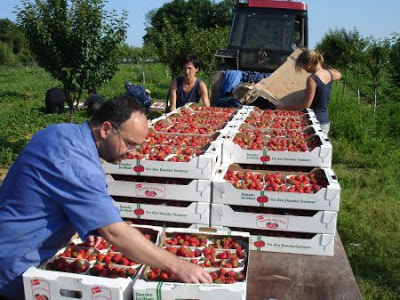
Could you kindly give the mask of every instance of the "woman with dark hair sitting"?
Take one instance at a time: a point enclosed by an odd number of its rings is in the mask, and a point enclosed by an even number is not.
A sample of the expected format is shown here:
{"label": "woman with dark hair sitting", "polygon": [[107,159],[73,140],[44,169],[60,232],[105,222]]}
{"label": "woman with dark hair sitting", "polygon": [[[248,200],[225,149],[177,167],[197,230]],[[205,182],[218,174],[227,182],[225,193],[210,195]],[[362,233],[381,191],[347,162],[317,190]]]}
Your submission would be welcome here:
{"label": "woman with dark hair sitting", "polygon": [[206,84],[195,76],[200,69],[200,60],[196,55],[192,54],[187,54],[184,58],[181,64],[183,72],[183,76],[178,77],[174,78],[171,82],[170,89],[170,110],[174,111],[178,108],[188,103],[193,102],[199,103],[201,98],[205,107],[210,107],[210,102]]}

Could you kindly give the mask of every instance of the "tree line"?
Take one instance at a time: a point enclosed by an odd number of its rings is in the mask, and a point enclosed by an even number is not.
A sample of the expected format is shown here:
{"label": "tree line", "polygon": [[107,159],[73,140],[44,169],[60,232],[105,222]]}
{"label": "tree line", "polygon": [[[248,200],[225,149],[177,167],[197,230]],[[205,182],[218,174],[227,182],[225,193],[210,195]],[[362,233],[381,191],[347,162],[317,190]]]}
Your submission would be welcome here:
{"label": "tree line", "polygon": [[[197,53],[203,64],[203,70],[211,76],[216,68],[215,54],[217,50],[225,48],[227,44],[235,0],[224,0],[217,3],[211,0],[173,0],[146,14],[146,33],[143,39],[143,47],[130,47],[125,41],[128,24],[126,23],[127,11],[119,15],[114,11],[109,12],[104,9],[104,0],[76,0],[72,1],[50,0],[22,0],[17,15],[16,24],[6,19],[0,20],[0,65],[14,66],[21,65],[38,64],[51,74],[54,78],[62,82],[72,112],[73,99],[79,99],[83,89],[99,87],[114,76],[120,63],[135,63],[160,62],[168,66],[172,75],[180,73],[180,58],[187,52]],[[366,98],[376,105],[378,97],[399,99],[400,91],[400,35],[394,32],[391,38],[380,40],[369,37],[362,37],[357,30],[335,29],[326,33],[316,47],[324,55],[326,62],[340,69],[344,75],[343,92],[349,85],[359,91],[360,98]]]}

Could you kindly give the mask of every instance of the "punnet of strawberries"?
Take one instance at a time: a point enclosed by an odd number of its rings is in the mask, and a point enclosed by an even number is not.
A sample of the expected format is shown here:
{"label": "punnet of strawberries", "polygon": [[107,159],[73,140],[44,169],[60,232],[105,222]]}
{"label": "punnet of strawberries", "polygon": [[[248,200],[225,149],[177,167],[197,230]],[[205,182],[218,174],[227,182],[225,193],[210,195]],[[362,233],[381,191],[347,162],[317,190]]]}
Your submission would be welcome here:
{"label": "punnet of strawberries", "polygon": [[278,192],[309,193],[316,193],[321,189],[322,185],[318,180],[314,173],[303,174],[299,173],[286,175],[276,172],[268,174],[254,171],[236,171],[228,169],[224,176],[224,179],[230,182],[235,188],[240,189]]}

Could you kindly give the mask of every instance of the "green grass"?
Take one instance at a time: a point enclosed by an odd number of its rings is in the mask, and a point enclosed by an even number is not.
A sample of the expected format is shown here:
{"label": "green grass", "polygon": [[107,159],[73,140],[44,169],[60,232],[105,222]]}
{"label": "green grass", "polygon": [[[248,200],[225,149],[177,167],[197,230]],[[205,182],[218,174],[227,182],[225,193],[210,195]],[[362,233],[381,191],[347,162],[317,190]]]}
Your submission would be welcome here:
{"label": "green grass", "polygon": [[338,222],[338,231],[342,240],[364,300],[387,300],[400,299],[400,256],[399,252],[400,238],[400,188],[399,183],[400,175],[400,157],[398,133],[396,127],[400,121],[392,112],[400,109],[400,103],[384,103],[378,106],[376,117],[374,117],[372,108],[368,105],[363,104],[359,105],[356,98],[348,94],[344,96],[339,92],[337,87],[333,94],[330,107],[332,127],[332,142],[334,151],[333,168],[338,178],[342,189],[341,198],[341,205]]}
{"label": "green grass", "polygon": [[[379,104],[375,118],[370,103],[364,99],[359,106],[354,92],[348,87],[346,94],[342,96],[340,84],[334,86],[330,107],[332,125],[330,135],[334,150],[333,169],[337,176],[342,189],[338,225],[338,231],[341,237],[364,300],[400,300],[400,175],[400,103],[387,101]],[[0,172],[4,175],[23,147],[29,140],[34,132],[52,123],[68,122],[69,113],[58,115],[47,115],[43,113],[45,91],[53,85],[53,80],[41,68],[30,68],[6,69],[2,68],[0,74]],[[170,76],[163,65],[121,65],[120,70],[111,81],[98,90],[108,99],[124,93],[123,82],[128,80],[136,84],[142,84],[144,70],[145,74],[145,86],[152,91],[153,100],[165,100],[170,82]],[[88,119],[84,111],[77,111],[73,121],[78,124]]]}

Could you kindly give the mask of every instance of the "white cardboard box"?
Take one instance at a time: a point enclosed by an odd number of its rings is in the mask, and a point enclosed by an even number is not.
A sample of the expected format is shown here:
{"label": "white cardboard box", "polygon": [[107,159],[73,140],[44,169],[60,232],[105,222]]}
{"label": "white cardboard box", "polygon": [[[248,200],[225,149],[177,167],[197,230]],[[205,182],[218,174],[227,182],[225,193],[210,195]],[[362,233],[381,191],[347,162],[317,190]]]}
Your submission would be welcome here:
{"label": "white cardboard box", "polygon": [[[134,300],[170,300],[185,299],[208,300],[212,299],[227,300],[245,300],[246,298],[248,273],[246,268],[246,280],[243,282],[239,282],[232,284],[191,284],[167,282],[154,282],[143,280],[144,270],[143,268],[133,287]],[[190,233],[194,234],[199,233],[203,235],[208,232],[196,229],[166,228],[165,234],[178,233]],[[216,231],[208,233],[212,235],[225,236],[239,236],[244,238],[249,242],[249,233],[241,232]],[[247,265],[250,258],[249,254],[247,258]],[[244,248],[248,253],[248,247]]]}
{"label": "white cardboard box", "polygon": [[222,204],[211,204],[211,219],[210,226],[217,226],[236,227],[256,229],[282,231],[317,233],[334,234],[336,230],[337,218],[337,212],[325,211],[317,211],[312,216],[268,214],[249,212],[242,212],[236,211],[230,206]]}
{"label": "white cardboard box", "polygon": [[280,237],[268,236],[254,235],[250,235],[250,250],[297,254],[330,256],[333,256],[334,252],[334,234],[317,234],[310,239],[294,238]]}
{"label": "white cardboard box", "polygon": [[41,295],[47,297],[42,299],[54,300],[63,299],[75,299],[73,298],[88,299],[127,300],[132,298],[132,292],[133,280],[126,278],[118,278],[112,279],[78,274],[44,270],[31,267],[23,274],[24,287],[26,300],[34,300],[41,299],[36,295]]}
{"label": "white cardboard box", "polygon": [[[326,187],[322,187],[317,193],[280,192],[239,189],[235,188],[230,182],[224,179],[224,177],[229,168],[235,171],[253,171],[259,173],[276,173],[276,170],[268,172],[257,170],[242,169],[239,165],[222,164],[212,182],[212,197],[214,204],[222,204],[246,206],[272,207],[279,208],[286,208],[316,210],[337,211],[339,210],[341,188],[335,175],[332,169],[328,168],[322,168],[314,169],[311,173],[317,174],[325,179],[328,184]],[[294,172],[290,172],[287,174],[294,174]],[[286,172],[280,172],[282,175]]]}
{"label": "white cardboard box", "polygon": [[[132,290],[133,282],[137,279],[138,275],[132,278],[106,278],[81,274],[69,273],[57,271],[51,271],[39,268],[31,267],[23,274],[23,281],[26,300],[35,300],[42,299],[51,300],[74,299],[83,299],[126,300],[132,299]],[[153,230],[157,235],[155,244],[159,245],[162,231],[161,227],[141,225],[133,225],[131,226],[142,228],[142,233],[149,233]],[[141,272],[139,268],[138,273]]]}
{"label": "white cardboard box", "polygon": [[111,175],[107,175],[106,178],[110,195],[156,199],[164,199],[195,202],[193,201],[202,202],[211,202],[211,180],[194,179],[188,184],[175,184],[155,183],[132,181],[128,181],[114,180]]}
{"label": "white cardboard box", "polygon": [[115,204],[120,211],[121,218],[142,219],[186,223],[204,224],[209,226],[210,216],[210,203],[202,202],[194,202],[186,207],[182,207],[162,205],[154,205],[120,202],[119,202],[114,201]]}
{"label": "white cardboard box", "polygon": [[221,142],[216,141],[211,143],[211,145],[206,152],[202,155],[194,157],[188,162],[179,162],[161,161],[130,159],[124,160],[118,165],[102,161],[103,168],[106,173],[113,174],[120,174],[142,176],[150,176],[176,178],[187,178],[211,180],[215,173],[221,162]]}
{"label": "white cardboard box", "polygon": [[320,146],[316,147],[309,152],[278,151],[254,150],[242,149],[239,145],[234,143],[233,139],[236,134],[232,134],[231,138],[224,140],[222,149],[223,153],[222,158],[223,163],[261,164],[268,165],[293,166],[316,167],[325,167],[330,168],[332,163],[332,145],[327,137],[321,133],[318,133],[312,137],[320,141]]}

